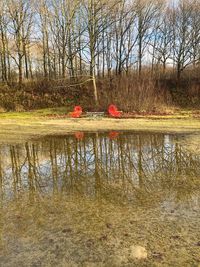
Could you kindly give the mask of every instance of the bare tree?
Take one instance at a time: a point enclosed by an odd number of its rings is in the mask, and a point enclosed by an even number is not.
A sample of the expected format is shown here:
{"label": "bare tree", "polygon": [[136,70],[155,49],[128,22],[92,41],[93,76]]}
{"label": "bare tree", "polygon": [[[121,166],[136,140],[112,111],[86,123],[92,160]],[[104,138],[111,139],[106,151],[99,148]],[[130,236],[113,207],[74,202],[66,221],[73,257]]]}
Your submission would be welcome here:
{"label": "bare tree", "polygon": [[138,71],[139,75],[141,75],[142,65],[142,59],[144,55],[144,52],[146,48],[149,43],[152,32],[154,25],[154,23],[159,15],[163,4],[163,1],[157,0],[159,1],[149,0],[136,0],[135,4],[135,8],[137,17],[137,21],[138,41]]}
{"label": "bare tree", "polygon": [[191,38],[190,49],[192,56],[192,61],[194,68],[196,65],[196,63],[200,63],[200,1],[198,0],[194,0],[192,1],[191,20],[190,19],[191,26]]}
{"label": "bare tree", "polygon": [[192,3],[188,0],[188,1],[184,0],[180,0],[178,6],[172,8],[171,13],[171,19],[173,35],[172,42],[172,53],[171,58],[176,66],[177,78],[179,82],[180,78],[182,72],[186,67],[194,62],[194,60],[191,52],[192,34],[192,30],[190,20],[191,22],[191,18],[193,7]]}
{"label": "bare tree", "polygon": [[172,46],[171,48],[173,34],[171,22],[169,16],[169,14],[170,10],[168,6],[164,9],[163,13],[158,20],[152,33],[152,35],[149,50],[150,55],[151,53],[152,59],[152,71],[153,69],[153,65],[156,64],[158,65],[162,64],[163,72],[165,73],[167,62],[169,61],[172,51]]}
{"label": "bare tree", "polygon": [[15,53],[11,55],[17,65],[18,69],[18,75],[19,85],[23,84],[22,83],[23,77],[23,59],[25,60],[26,78],[28,77],[28,62],[27,47],[30,43],[30,38],[32,23],[32,19],[33,15],[29,1],[25,0],[8,0],[7,3],[8,12],[11,20],[10,28],[10,32],[13,37],[13,50]]}

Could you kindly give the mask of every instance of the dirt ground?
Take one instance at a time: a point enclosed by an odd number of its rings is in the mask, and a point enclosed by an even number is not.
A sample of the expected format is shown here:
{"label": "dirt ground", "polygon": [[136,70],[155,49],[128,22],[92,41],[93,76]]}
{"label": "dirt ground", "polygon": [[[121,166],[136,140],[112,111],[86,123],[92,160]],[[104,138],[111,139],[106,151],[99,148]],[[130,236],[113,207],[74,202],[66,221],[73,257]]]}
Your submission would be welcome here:
{"label": "dirt ground", "polygon": [[[15,203],[11,204],[6,210],[2,211],[1,223],[6,222],[1,230],[1,237],[0,266],[4,267],[19,266],[23,267],[32,266],[70,266],[74,267],[81,266],[103,266],[107,267],[114,266],[148,266],[199,267],[200,261],[200,235],[199,230],[200,226],[199,207],[194,205],[192,209],[187,210],[187,205],[180,208],[178,203],[169,207],[160,204],[154,199],[145,202],[143,207],[137,205],[137,203],[130,205],[116,204],[106,201],[77,198],[66,199],[60,196],[54,196],[53,199],[36,200],[31,203],[25,199],[17,204]],[[134,247],[139,247],[140,250],[139,255],[135,254]]]}

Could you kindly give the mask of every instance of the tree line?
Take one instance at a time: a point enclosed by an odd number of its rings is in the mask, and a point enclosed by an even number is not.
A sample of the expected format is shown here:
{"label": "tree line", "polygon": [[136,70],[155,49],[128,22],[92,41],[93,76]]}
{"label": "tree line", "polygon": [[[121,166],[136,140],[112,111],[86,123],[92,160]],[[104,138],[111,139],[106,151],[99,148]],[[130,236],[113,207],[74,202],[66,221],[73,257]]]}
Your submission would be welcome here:
{"label": "tree line", "polygon": [[164,74],[169,67],[175,72],[178,80],[180,80],[182,72],[187,68],[197,69],[200,61],[200,0],[181,0],[177,1],[155,0],[64,0],[43,0],[39,1],[31,0],[0,0],[0,81],[7,83],[14,80],[21,84],[26,80],[44,79],[69,79],[73,82],[80,81],[84,83],[88,81],[93,82],[95,100],[98,101],[96,78],[100,77],[125,74],[135,71],[141,76],[143,69],[148,68],[154,73],[159,70]]}

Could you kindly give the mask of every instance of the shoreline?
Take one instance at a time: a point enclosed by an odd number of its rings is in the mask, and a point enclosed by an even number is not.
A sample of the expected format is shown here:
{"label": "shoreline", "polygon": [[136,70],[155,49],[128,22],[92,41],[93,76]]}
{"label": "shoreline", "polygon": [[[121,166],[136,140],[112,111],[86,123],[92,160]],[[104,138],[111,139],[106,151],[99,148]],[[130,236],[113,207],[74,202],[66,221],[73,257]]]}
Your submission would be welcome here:
{"label": "shoreline", "polygon": [[141,118],[123,119],[101,118],[87,118],[73,119],[69,118],[61,119],[50,119],[46,117],[36,117],[28,116],[24,118],[17,117],[15,118],[0,118],[0,143],[19,143],[35,138],[43,137],[47,135],[62,135],[72,133],[78,131],[91,132],[102,131],[138,131],[172,133],[200,133],[200,120],[196,118],[158,118]]}

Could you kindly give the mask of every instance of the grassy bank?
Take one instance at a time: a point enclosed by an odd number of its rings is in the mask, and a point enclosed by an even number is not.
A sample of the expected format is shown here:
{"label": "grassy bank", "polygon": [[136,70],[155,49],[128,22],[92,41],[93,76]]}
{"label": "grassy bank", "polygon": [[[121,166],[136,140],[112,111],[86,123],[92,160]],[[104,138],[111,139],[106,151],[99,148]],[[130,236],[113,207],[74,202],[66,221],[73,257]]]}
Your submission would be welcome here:
{"label": "grassy bank", "polygon": [[45,135],[58,134],[65,134],[76,131],[91,131],[122,130],[147,131],[174,132],[200,132],[200,122],[197,111],[179,111],[169,115],[136,115],[135,118],[128,119],[96,118],[86,118],[74,119],[62,116],[67,113],[65,108],[58,108],[54,109],[44,109],[31,112],[11,113],[0,113],[0,143],[11,142],[15,143]]}

